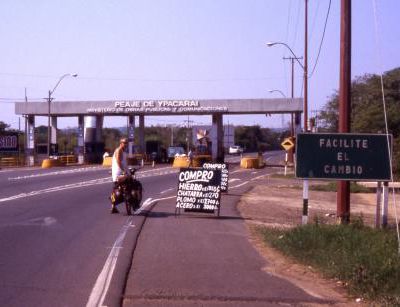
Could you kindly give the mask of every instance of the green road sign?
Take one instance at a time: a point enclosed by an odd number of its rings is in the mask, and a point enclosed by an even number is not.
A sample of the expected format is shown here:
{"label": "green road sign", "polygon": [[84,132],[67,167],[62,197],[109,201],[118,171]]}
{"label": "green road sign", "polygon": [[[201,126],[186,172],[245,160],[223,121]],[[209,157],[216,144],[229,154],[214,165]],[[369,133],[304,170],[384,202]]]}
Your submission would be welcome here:
{"label": "green road sign", "polygon": [[368,134],[336,133],[332,134],[322,133],[301,133],[297,135],[296,148],[296,177],[304,179],[319,179],[358,180],[388,181],[391,180],[390,162],[388,140],[391,145],[391,136],[380,134]]}

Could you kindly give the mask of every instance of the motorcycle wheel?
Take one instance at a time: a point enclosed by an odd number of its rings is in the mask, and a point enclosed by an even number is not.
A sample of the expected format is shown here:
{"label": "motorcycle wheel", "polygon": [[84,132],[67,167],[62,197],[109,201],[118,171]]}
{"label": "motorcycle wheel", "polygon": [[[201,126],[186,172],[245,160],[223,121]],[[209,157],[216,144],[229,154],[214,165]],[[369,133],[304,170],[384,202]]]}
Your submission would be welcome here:
{"label": "motorcycle wheel", "polygon": [[132,215],[132,206],[129,201],[125,201],[127,215]]}
{"label": "motorcycle wheel", "polygon": [[141,187],[135,191],[134,192],[133,202],[132,202],[134,210],[136,211],[137,210],[141,207],[142,195],[142,189]]}

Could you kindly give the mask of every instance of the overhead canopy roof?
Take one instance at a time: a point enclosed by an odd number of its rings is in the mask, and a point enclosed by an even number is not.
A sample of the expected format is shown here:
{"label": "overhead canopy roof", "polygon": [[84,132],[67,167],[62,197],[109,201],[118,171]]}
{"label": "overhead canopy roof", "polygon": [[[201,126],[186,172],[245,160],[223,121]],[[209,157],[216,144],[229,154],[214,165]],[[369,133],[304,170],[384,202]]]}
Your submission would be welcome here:
{"label": "overhead canopy roof", "polygon": [[[50,114],[58,116],[97,115],[137,115],[141,114],[148,115],[203,115],[219,113],[226,114],[271,114],[294,113],[303,111],[303,98],[279,98],[277,99],[233,99],[185,100],[121,100],[99,101],[52,101],[50,107]],[[49,113],[49,106],[48,102],[15,102],[15,113],[22,115],[43,115],[47,116]]]}

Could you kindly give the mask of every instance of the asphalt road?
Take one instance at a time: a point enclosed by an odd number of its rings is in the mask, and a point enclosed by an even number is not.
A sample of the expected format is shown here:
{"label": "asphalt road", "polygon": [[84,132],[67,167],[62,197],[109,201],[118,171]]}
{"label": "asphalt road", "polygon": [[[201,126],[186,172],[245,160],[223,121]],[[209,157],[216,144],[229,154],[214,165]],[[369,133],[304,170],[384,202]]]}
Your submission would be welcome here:
{"label": "asphalt road", "polygon": [[[88,303],[100,274],[105,268],[114,272],[106,274],[105,278],[113,278],[113,282],[104,279],[100,285],[102,287],[100,299],[104,301],[103,294],[107,292],[107,299],[114,305],[119,302],[124,286],[127,268],[130,264],[134,242],[144,218],[143,214],[128,218],[122,209],[119,215],[111,215],[109,211],[110,205],[107,198],[111,189],[110,172],[102,167],[85,167],[83,168],[54,168],[49,170],[35,169],[13,170],[1,170],[0,175],[0,302],[0,306],[84,306]],[[144,185],[144,199],[156,196],[167,188],[171,182],[175,182],[176,170],[169,167],[162,169],[141,169],[138,176]],[[114,256],[118,251],[118,262],[106,265],[112,251]],[[115,241],[119,238],[127,240]]]}
{"label": "asphalt road", "polygon": [[[314,301],[301,290],[288,283],[262,272],[263,261],[244,236],[245,230],[243,222],[236,211],[235,205],[239,198],[256,180],[272,170],[242,170],[237,167],[238,157],[230,157],[231,165],[230,172],[229,193],[223,197],[221,217],[180,214],[179,218],[174,215],[178,170],[165,166],[155,168],[145,167],[137,173],[144,187],[143,210],[136,215],[128,217],[121,206],[119,214],[110,215],[110,205],[107,198],[111,189],[110,171],[101,167],[78,167],[43,169],[0,170],[0,306],[105,306],[134,305],[138,302],[157,303],[160,299],[175,304],[191,299],[210,302],[258,302],[271,304]],[[273,160],[279,159],[279,155],[273,154],[266,158]]]}
{"label": "asphalt road", "polygon": [[149,214],[141,231],[133,257],[132,266],[130,270],[124,295],[123,306],[275,306],[304,306],[314,304],[331,304],[331,302],[312,296],[288,281],[274,276],[263,270],[267,263],[249,242],[246,226],[236,209],[236,205],[242,195],[259,180],[265,180],[265,176],[277,171],[276,169],[246,170],[233,167],[230,172],[229,191],[222,196],[221,212],[219,217],[214,214],[183,212],[175,216],[175,199],[167,199],[158,201]]}

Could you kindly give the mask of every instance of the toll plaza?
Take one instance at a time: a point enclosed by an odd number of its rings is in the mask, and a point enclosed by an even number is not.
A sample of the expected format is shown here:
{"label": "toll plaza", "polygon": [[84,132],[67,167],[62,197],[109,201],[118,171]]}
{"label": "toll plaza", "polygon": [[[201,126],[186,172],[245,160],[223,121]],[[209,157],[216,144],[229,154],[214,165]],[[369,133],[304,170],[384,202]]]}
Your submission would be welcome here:
{"label": "toll plaza", "polygon": [[[101,141],[104,116],[126,116],[128,125],[129,154],[133,154],[134,141],[137,140],[138,146],[138,151],[143,153],[145,146],[144,128],[146,118],[150,116],[195,115],[210,115],[212,119],[212,127],[210,133],[210,137],[212,144],[212,157],[213,161],[223,161],[224,157],[223,142],[223,115],[279,114],[294,114],[296,119],[294,124],[296,133],[300,131],[300,116],[303,111],[303,98],[283,98],[267,99],[262,98],[258,99],[216,99],[198,100],[194,99],[182,100],[119,100],[97,101],[67,101],[37,102],[15,102],[15,113],[26,117],[26,165],[34,165],[35,159],[35,118],[39,116],[49,117],[50,135],[50,148],[55,152],[57,141],[57,118],[62,117],[76,117],[78,129],[78,163],[91,162],[101,159],[104,152],[104,146]],[[138,122],[138,135],[135,135],[135,128]]]}

